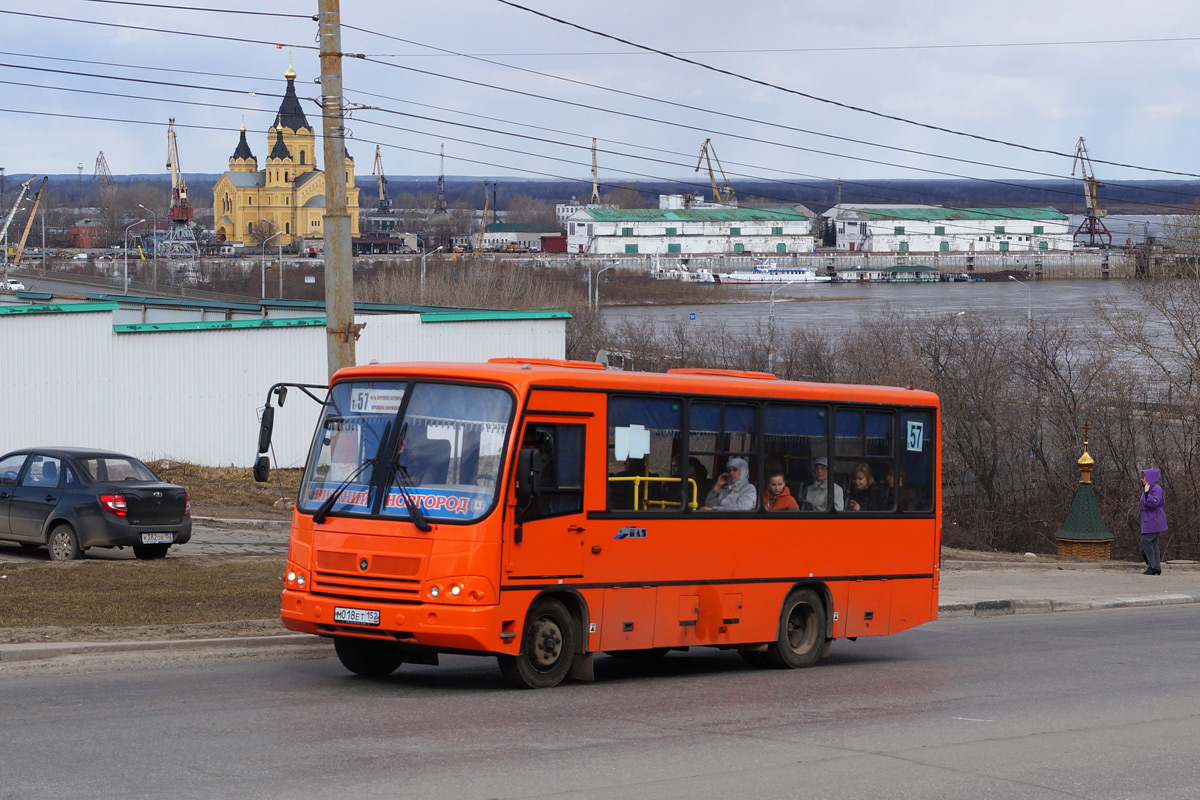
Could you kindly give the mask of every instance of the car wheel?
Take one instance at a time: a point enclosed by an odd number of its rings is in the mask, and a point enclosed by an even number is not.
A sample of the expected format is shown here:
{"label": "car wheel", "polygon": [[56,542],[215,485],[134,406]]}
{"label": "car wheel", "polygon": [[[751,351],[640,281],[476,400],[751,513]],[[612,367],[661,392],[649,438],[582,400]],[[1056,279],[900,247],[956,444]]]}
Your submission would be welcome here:
{"label": "car wheel", "polygon": [[407,654],[404,649],[390,642],[347,637],[334,637],[335,651],[343,667],[356,674],[367,677],[382,677],[391,674],[402,664]]}
{"label": "car wheel", "polygon": [[152,545],[135,545],[132,547],[134,554],[137,559],[148,560],[152,560],[165,558],[171,545],[163,544],[154,544]]}
{"label": "car wheel", "polygon": [[518,688],[550,688],[558,685],[568,674],[574,655],[576,633],[573,622],[564,605],[557,600],[547,599],[535,603],[529,610],[520,654],[515,656],[502,655],[498,657],[501,672],[510,683]]}
{"label": "car wheel", "polygon": [[56,561],[67,561],[80,559],[83,555],[83,551],[79,544],[75,531],[68,524],[59,524],[51,532],[47,544],[51,560]]}

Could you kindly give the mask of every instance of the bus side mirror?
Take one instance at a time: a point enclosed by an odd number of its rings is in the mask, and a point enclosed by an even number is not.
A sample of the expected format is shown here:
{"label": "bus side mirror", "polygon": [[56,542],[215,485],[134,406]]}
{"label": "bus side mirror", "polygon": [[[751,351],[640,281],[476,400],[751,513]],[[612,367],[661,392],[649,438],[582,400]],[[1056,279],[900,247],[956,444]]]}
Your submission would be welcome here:
{"label": "bus side mirror", "polygon": [[545,458],[538,448],[524,448],[519,451],[518,459],[515,491],[518,503],[517,513],[519,517],[530,507],[541,491],[542,470],[545,464]]}
{"label": "bus side mirror", "polygon": [[255,481],[261,483],[267,482],[270,470],[268,457],[264,455],[257,458],[253,467],[253,476]]}
{"label": "bus side mirror", "polygon": [[265,453],[269,450],[272,436],[274,415],[275,409],[269,405],[264,408],[260,428],[258,443],[258,453]]}

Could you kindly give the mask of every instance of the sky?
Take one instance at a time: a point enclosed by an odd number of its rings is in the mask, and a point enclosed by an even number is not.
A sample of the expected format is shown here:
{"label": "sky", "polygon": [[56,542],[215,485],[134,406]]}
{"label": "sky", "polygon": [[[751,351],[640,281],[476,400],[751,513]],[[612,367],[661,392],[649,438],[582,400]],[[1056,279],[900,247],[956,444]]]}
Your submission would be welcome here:
{"label": "sky", "polygon": [[[447,176],[590,179],[592,137],[597,138],[599,178],[606,185],[659,178],[709,182],[695,167],[706,139],[730,182],[767,179],[802,185],[819,180],[974,178],[1017,180],[1071,177],[1076,142],[1082,135],[1100,181],[1200,178],[1200,148],[1195,146],[1200,87],[1200,2],[1094,0],[1088,4],[1019,0],[1001,4],[932,0],[838,2],[685,0],[578,2],[513,0],[560,22],[496,0],[341,0],[342,51],[357,56],[343,61],[349,143],[360,177],[370,174],[377,144],[388,176],[437,175],[442,145]],[[189,174],[225,171],[243,121],[261,166],[290,58],[308,120],[320,129],[316,2],[116,2],[112,0],[0,0],[1,164],[9,174],[93,174],[100,150],[114,174],[166,174],[166,121],[175,118],[182,169]]]}

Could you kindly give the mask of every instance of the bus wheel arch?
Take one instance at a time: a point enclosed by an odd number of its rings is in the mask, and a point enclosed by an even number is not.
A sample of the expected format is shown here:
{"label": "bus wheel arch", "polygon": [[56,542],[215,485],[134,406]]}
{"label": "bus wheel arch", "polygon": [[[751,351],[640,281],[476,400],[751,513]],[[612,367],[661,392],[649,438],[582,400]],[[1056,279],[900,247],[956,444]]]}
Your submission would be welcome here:
{"label": "bus wheel arch", "polygon": [[781,606],[777,638],[767,646],[763,659],[767,666],[779,669],[793,669],[813,666],[827,649],[826,645],[829,635],[828,596],[819,585],[802,584],[794,587],[787,593]]}
{"label": "bus wheel arch", "polygon": [[565,597],[554,595],[539,595],[530,605],[524,621],[517,655],[502,655],[498,657],[501,672],[516,688],[551,688],[559,684],[567,675],[574,661],[580,631],[577,618],[563,601]]}

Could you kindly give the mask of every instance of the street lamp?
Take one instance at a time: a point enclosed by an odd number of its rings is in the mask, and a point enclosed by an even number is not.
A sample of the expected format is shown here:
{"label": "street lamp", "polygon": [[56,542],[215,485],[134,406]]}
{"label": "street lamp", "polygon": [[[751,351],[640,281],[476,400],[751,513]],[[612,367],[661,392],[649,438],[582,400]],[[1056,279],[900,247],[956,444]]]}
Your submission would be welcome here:
{"label": "street lamp", "polygon": [[123,269],[124,274],[123,279],[124,287],[122,292],[128,296],[128,288],[129,284],[128,273],[128,262],[129,234],[130,229],[146,222],[146,219],[142,218],[126,227],[124,233],[124,253],[123,260],[124,264]]}
{"label": "street lamp", "polygon": [[158,217],[155,211],[141,204],[138,204],[140,208],[147,211],[153,215],[154,219],[153,234],[152,238],[153,244],[152,258],[153,270],[153,288],[157,292],[157,250],[158,246],[157,233],[158,232],[157,223]]}
{"label": "street lamp", "polygon": [[775,292],[786,286],[790,286],[793,282],[789,282],[778,285],[771,289],[769,295],[770,304],[769,308],[768,333],[768,351],[767,355],[768,365],[768,372],[774,373],[774,361],[775,355],[774,351],[775,329]]}
{"label": "street lamp", "polygon": [[[425,298],[425,262],[427,252],[423,249],[421,260],[420,283],[419,303],[424,306]],[[439,246],[434,250],[428,252],[435,253],[441,251],[444,246]]]}
{"label": "street lamp", "polygon": [[265,300],[265,254],[269,241],[281,235],[283,231],[279,231],[266,238],[262,244],[262,268],[261,272],[262,278],[261,297]]}
{"label": "street lamp", "polygon": [[1026,283],[1019,280],[1010,274],[1009,279],[1023,286],[1027,292],[1027,321],[1029,326],[1032,327],[1031,288]]}
{"label": "street lamp", "polygon": [[600,278],[600,276],[606,271],[614,268],[618,265],[614,263],[602,268],[596,273],[595,282],[595,293],[594,306],[597,313],[599,312]]}

